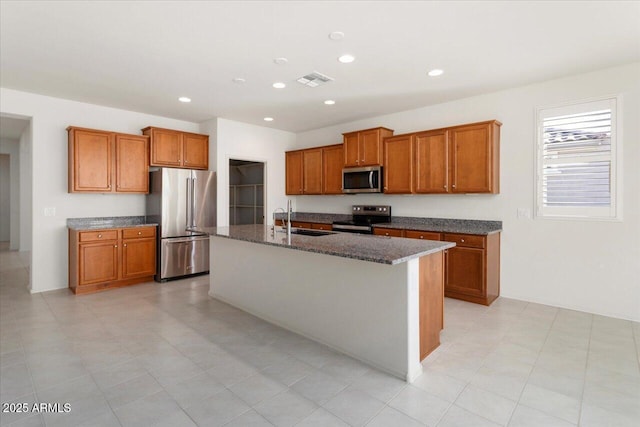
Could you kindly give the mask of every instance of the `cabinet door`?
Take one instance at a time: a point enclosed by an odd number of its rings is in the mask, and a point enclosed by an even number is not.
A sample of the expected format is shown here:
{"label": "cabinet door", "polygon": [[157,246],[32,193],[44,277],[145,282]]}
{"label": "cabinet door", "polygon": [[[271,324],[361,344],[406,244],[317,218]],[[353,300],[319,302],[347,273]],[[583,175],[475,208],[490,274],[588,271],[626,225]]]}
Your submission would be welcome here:
{"label": "cabinet door", "polygon": [[118,241],[112,241],[110,242],[79,244],[79,285],[86,285],[96,283],[114,281],[118,279]]}
{"label": "cabinet door", "polygon": [[448,130],[439,130],[437,131],[420,133],[415,136],[415,191],[418,193],[445,193],[449,191],[448,178]]}
{"label": "cabinet door", "polygon": [[69,192],[113,192],[111,179],[113,171],[113,133],[80,129],[69,129],[69,136]]}
{"label": "cabinet door", "polygon": [[484,259],[484,249],[461,247],[458,246],[447,250],[446,261],[446,279],[445,290],[477,297],[484,297],[486,294],[485,284]]}
{"label": "cabinet door", "polygon": [[152,129],[150,142],[151,146],[151,158],[150,162],[151,166],[171,166],[178,167],[182,166],[182,135],[180,132],[161,129]]}
{"label": "cabinet door", "polygon": [[382,160],[382,142],[379,129],[370,130],[359,132],[359,139],[360,161],[359,165],[363,166],[380,165]]}
{"label": "cabinet door", "polygon": [[294,151],[292,152],[286,152],[286,195],[294,195],[303,194],[303,151]]}
{"label": "cabinet door", "polygon": [[303,151],[303,194],[322,194],[322,149],[310,149]]}
{"label": "cabinet door", "polygon": [[413,192],[413,168],[414,164],[413,157],[413,135],[407,135],[388,138],[384,139],[384,193],[409,194]]}
{"label": "cabinet door", "polygon": [[344,155],[343,144],[322,148],[322,164],[323,168],[322,181],[322,194],[342,194],[342,171],[344,163]]}
{"label": "cabinet door", "polygon": [[123,252],[122,273],[123,279],[136,277],[151,276],[155,274],[156,270],[156,238],[143,238],[141,239],[135,239],[123,240]]}
{"label": "cabinet door", "polygon": [[461,126],[450,130],[451,144],[451,178],[452,192],[461,193],[480,193],[492,192],[492,176],[493,172],[492,157],[491,124],[481,124],[479,125]]}
{"label": "cabinet door", "polygon": [[358,132],[353,132],[355,133],[344,134],[344,166],[349,167],[360,166],[359,139]]}
{"label": "cabinet door", "polygon": [[209,154],[208,149],[209,141],[209,137],[205,135],[191,134],[185,133],[183,136],[183,164],[185,168],[200,169],[208,169],[208,158]]}
{"label": "cabinet door", "polygon": [[149,187],[149,146],[148,137],[144,136],[125,135],[117,134],[115,138],[116,142],[116,192],[139,193],[148,193]]}

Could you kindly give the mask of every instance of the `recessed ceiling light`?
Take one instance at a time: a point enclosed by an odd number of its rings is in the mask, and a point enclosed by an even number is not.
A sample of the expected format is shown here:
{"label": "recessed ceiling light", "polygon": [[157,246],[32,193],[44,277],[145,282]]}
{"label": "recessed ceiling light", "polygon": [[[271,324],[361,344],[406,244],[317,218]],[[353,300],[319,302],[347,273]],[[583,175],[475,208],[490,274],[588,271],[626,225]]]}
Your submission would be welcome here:
{"label": "recessed ceiling light", "polygon": [[191,99],[187,97],[179,97],[178,99],[180,102],[187,103],[191,102]]}
{"label": "recessed ceiling light", "polygon": [[276,58],[273,60],[275,64],[280,65],[284,65],[288,63],[288,59],[284,57],[278,57],[280,58]]}
{"label": "recessed ceiling light", "polygon": [[347,54],[340,56],[338,59],[339,62],[344,63],[350,63],[354,61],[355,59],[355,57],[349,54]]}
{"label": "recessed ceiling light", "polygon": [[269,122],[273,121],[274,119],[271,117],[264,117],[264,119],[262,120]]}
{"label": "recessed ceiling light", "polygon": [[246,81],[246,79],[239,77],[237,77],[232,80],[232,81],[237,84],[244,84]]}
{"label": "recessed ceiling light", "polygon": [[277,82],[272,85],[272,86],[277,89],[282,89],[286,87],[286,84],[282,82]]}
{"label": "recessed ceiling light", "polygon": [[441,69],[433,69],[428,72],[428,76],[433,77],[439,76],[443,74],[445,72]]}
{"label": "recessed ceiling light", "polygon": [[334,41],[338,41],[343,39],[345,35],[343,32],[339,31],[334,31],[329,34],[329,39]]}
{"label": "recessed ceiling light", "polygon": [[324,103],[326,105],[334,105],[335,103],[335,101],[333,100],[325,100]]}

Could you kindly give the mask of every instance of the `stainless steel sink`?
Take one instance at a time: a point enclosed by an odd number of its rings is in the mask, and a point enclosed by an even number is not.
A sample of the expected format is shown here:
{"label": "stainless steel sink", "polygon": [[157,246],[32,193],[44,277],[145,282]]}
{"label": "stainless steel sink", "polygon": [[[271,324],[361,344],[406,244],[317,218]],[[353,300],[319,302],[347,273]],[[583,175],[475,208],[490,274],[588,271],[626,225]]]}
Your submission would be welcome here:
{"label": "stainless steel sink", "polygon": [[327,231],[316,230],[306,229],[293,229],[290,234],[296,234],[308,236],[322,236],[326,235],[335,234],[335,232]]}

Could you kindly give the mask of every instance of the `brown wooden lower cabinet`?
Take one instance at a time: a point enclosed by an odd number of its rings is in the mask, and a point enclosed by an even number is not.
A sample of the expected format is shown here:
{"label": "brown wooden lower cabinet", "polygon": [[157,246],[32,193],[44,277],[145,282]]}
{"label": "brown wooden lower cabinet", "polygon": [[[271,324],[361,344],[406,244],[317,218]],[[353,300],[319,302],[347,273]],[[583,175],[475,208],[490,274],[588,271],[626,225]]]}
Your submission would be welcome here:
{"label": "brown wooden lower cabinet", "polygon": [[311,227],[312,229],[321,230],[331,231],[332,230],[332,226],[331,224],[317,223],[311,223]]}
{"label": "brown wooden lower cabinet", "polygon": [[69,287],[76,294],[90,293],[99,291],[153,280],[156,268],[156,227],[136,227],[131,228],[96,230],[87,231],[69,230]]}
{"label": "brown wooden lower cabinet", "polygon": [[451,234],[443,233],[443,241],[456,242],[456,247],[446,250],[445,296],[485,305],[489,305],[500,295],[500,232],[484,236],[475,235]]}
{"label": "brown wooden lower cabinet", "polygon": [[[442,240],[456,243],[456,247],[449,249],[445,251],[445,296],[470,302],[489,305],[500,295],[500,232],[487,235],[477,235],[445,233],[411,230],[391,230],[395,232],[403,231],[405,235],[397,235],[401,237],[429,240]],[[387,233],[392,229],[374,228],[375,235],[393,235]]]}

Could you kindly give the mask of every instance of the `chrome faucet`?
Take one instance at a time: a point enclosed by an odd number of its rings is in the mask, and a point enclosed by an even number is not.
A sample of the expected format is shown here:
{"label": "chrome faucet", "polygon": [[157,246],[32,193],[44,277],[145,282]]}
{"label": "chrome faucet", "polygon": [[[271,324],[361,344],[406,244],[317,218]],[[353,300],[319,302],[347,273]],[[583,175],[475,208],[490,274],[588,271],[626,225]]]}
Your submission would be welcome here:
{"label": "chrome faucet", "polygon": [[[272,215],[273,217],[273,229],[274,233],[276,229],[276,214],[279,210],[282,211],[283,214],[286,213],[284,208],[279,207],[274,210]],[[284,229],[284,225],[285,219],[283,219],[283,227]]]}
{"label": "chrome faucet", "polygon": [[273,212],[273,230],[275,233],[276,227],[276,214],[278,210],[282,211],[282,213],[286,213],[286,219],[284,218],[282,219],[283,223],[283,230],[286,226],[287,237],[290,238],[291,232],[291,220],[292,206],[292,202],[289,198],[287,201],[287,209],[281,208],[276,208]]}

